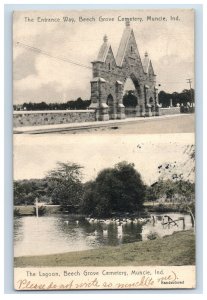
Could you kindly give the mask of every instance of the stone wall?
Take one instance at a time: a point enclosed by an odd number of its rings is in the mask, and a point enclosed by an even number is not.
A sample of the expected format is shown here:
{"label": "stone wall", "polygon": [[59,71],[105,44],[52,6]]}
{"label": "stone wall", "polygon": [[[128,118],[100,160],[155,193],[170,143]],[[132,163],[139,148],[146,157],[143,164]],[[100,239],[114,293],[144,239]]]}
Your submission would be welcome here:
{"label": "stone wall", "polygon": [[171,107],[167,108],[160,108],[160,115],[167,115],[180,114],[180,107]]}
{"label": "stone wall", "polygon": [[126,118],[132,118],[136,117],[136,113],[137,113],[136,107],[125,107],[125,112]]}
{"label": "stone wall", "polygon": [[66,110],[63,110],[59,111],[14,111],[13,116],[13,127],[32,126],[44,125],[59,124],[75,123],[84,122],[88,122],[95,121],[95,111],[93,110],[76,110],[70,111]]}

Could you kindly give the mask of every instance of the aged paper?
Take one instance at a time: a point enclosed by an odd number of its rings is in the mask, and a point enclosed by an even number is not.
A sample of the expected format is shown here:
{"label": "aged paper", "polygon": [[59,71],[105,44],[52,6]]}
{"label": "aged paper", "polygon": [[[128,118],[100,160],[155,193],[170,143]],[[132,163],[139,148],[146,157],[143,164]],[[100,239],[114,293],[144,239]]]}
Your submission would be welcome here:
{"label": "aged paper", "polygon": [[17,11],[13,13],[13,134],[14,198],[14,289],[19,290],[143,289],[171,289],[196,288],[195,244],[195,149],[194,116],[195,105],[194,92],[194,11],[190,9],[158,10],[141,10]]}

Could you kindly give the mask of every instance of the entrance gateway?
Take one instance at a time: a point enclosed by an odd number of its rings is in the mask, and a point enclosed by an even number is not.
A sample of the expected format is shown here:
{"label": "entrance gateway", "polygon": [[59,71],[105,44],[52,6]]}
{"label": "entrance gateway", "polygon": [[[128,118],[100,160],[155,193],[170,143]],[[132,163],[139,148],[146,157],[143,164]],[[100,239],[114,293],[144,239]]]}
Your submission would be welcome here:
{"label": "entrance gateway", "polygon": [[151,60],[150,60],[147,51],[143,60],[141,60],[133,31],[130,26],[130,23],[127,19],[126,24],[120,43],[117,54],[115,58],[110,44],[106,35],[104,36],[102,45],[99,51],[97,59],[92,62],[93,70],[93,78],[91,81],[91,103],[90,108],[96,110],[96,120],[102,121],[112,119],[125,119],[125,107],[123,104],[123,100],[124,86],[128,78],[131,79],[134,85],[135,90],[134,93],[137,99],[137,104],[135,108],[135,116],[139,117],[140,116],[158,116],[160,113],[160,107],[158,101],[158,90],[156,87],[156,76],[154,72]]}

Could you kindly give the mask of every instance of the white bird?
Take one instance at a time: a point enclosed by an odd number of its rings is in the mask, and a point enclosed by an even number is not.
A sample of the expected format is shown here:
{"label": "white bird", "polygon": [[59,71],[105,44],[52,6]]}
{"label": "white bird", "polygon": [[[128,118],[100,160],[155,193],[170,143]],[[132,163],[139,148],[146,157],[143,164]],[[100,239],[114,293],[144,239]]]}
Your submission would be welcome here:
{"label": "white bird", "polygon": [[123,228],[122,227],[123,225],[122,224],[117,227],[118,231],[118,236],[119,238],[122,237],[123,233]]}
{"label": "white bird", "polygon": [[137,222],[139,221],[135,218],[132,222],[135,224],[139,223]]}
{"label": "white bird", "polygon": [[111,223],[111,220],[109,219],[105,221],[105,224],[108,225]]}
{"label": "white bird", "polygon": [[108,236],[108,231],[109,230],[105,229],[103,231],[103,236]]}

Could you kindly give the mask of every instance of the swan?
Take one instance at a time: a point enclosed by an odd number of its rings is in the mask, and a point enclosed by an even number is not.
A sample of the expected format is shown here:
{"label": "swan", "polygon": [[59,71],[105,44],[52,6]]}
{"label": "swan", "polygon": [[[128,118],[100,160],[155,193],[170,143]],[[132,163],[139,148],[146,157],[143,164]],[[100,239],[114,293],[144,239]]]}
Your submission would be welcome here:
{"label": "swan", "polygon": [[109,230],[105,229],[103,231],[103,236],[108,236],[108,231]]}
{"label": "swan", "polygon": [[119,224],[117,228],[118,230],[118,236],[119,238],[122,237],[123,233],[123,229],[122,226],[123,226],[121,223],[120,226]]}

